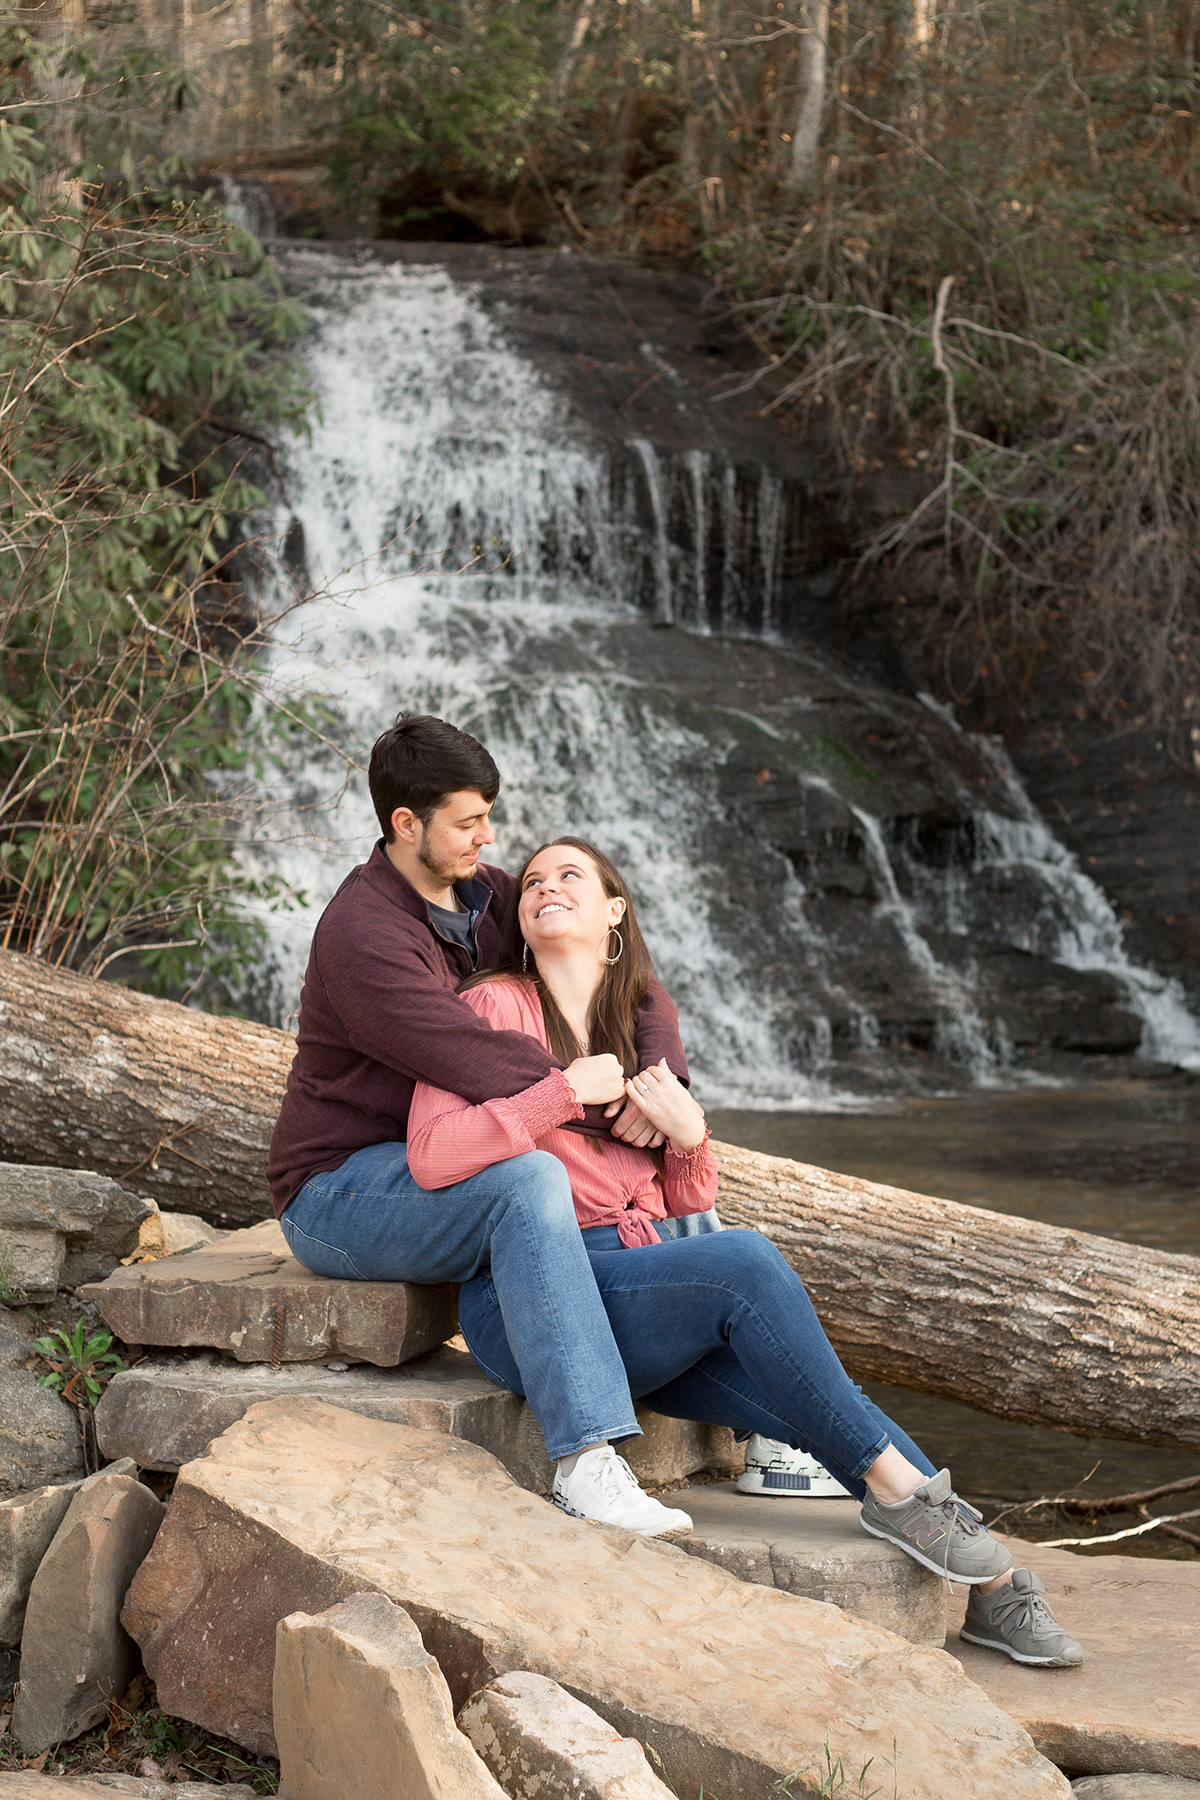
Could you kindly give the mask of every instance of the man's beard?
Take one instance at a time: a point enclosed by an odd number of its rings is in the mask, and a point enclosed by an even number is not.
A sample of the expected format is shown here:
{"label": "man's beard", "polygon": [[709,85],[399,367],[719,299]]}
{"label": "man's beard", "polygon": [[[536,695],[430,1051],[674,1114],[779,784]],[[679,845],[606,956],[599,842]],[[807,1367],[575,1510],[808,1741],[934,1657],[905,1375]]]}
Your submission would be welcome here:
{"label": "man's beard", "polygon": [[452,885],[455,880],[460,879],[459,864],[462,860],[461,855],[448,863],[438,861],[431,853],[423,840],[417,852],[418,861],[434,878],[447,886]]}

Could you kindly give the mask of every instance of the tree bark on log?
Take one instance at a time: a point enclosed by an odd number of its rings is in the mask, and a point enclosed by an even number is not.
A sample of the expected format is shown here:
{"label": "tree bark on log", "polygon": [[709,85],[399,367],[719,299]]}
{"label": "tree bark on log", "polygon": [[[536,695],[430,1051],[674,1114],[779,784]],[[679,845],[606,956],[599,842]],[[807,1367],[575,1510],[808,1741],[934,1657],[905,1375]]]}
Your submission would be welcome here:
{"label": "tree bark on log", "polygon": [[1159,1251],[909,1192],[730,1146],[714,1146],[721,1172],[718,1206],[725,1226],[753,1226],[773,1240],[804,1282],[832,1342],[851,1374],[968,1404],[997,1418],[1171,1447],[1200,1447],[1200,1258]]}
{"label": "tree bark on log", "polygon": [[[959,1401],[1001,1418],[1167,1446],[1200,1447],[1200,1258],[1170,1254],[924,1196],[727,1145],[713,1144],[721,1169],[719,1208],[726,1225],[755,1227],[773,1240],[804,1281],[831,1339],[851,1374]],[[0,1158],[96,1170],[155,1197],[166,1208],[199,1213],[218,1225],[244,1225],[269,1216],[265,1156],[295,1044],[291,1035],[242,1020],[216,1017],[52,968],[31,956],[0,952]]]}
{"label": "tree bark on log", "polygon": [[268,1145],[296,1043],[291,1034],[232,1017],[215,1016],[62,970],[22,953],[0,952],[0,1156],[7,1160],[95,1170],[157,1200],[164,1209],[197,1213],[220,1227],[249,1225],[271,1215],[265,1172]]}

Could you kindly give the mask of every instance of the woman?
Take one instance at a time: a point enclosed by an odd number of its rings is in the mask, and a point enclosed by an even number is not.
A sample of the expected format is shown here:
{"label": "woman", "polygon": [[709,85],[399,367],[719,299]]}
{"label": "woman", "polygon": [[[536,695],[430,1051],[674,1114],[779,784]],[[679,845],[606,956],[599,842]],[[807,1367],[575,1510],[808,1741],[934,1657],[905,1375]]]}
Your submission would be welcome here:
{"label": "woman", "polygon": [[[1012,1569],[1012,1560],[909,1438],[849,1381],[823,1332],[800,1281],[772,1244],[757,1231],[731,1230],[673,1240],[662,1221],[712,1207],[718,1183],[702,1110],[665,1064],[637,1071],[632,1022],[653,973],[627,888],[608,858],[583,840],[562,837],[536,851],[519,873],[505,912],[500,965],[464,983],[464,998],[497,1029],[520,1029],[538,1038],[573,1071],[586,1062],[620,1064],[626,1092],[666,1140],[660,1153],[562,1129],[584,1117],[566,1073],[557,1071],[520,1095],[476,1106],[438,1089],[417,1085],[408,1130],[408,1166],[418,1183],[434,1191],[535,1147],[558,1156],[569,1173],[582,1235],[634,1396],[661,1414],[729,1426],[788,1443],[815,1457],[861,1500],[860,1524],[936,1572],[971,1586],[964,1636],[1023,1662],[1064,1667],[1082,1662],[1080,1646],[1057,1626],[1032,1572]],[[557,1463],[553,1502],[574,1516],[619,1523],[646,1536],[672,1537],[690,1532],[691,1519],[643,1494],[624,1460],[606,1443],[588,1446]],[[489,1275],[464,1284],[459,1301],[464,1334],[479,1365],[500,1385],[523,1392]]]}

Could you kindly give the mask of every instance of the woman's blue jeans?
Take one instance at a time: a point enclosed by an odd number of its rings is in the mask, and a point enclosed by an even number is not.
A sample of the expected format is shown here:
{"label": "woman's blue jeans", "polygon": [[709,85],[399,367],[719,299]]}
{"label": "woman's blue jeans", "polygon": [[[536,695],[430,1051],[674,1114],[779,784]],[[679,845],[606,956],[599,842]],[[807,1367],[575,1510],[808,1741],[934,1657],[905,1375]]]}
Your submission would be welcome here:
{"label": "woman's blue jeans", "polygon": [[[731,1230],[631,1249],[622,1247],[615,1227],[596,1227],[581,1233],[632,1394],[658,1413],[762,1434],[812,1454],[860,1498],[866,1492],[862,1476],[889,1442],[928,1476],[936,1472],[918,1447],[850,1381],[824,1333],[802,1283],[769,1239],[752,1230]],[[493,1279],[482,1272],[460,1292],[461,1327],[476,1359],[498,1384],[527,1393],[520,1356],[506,1329]]]}
{"label": "woman's blue jeans", "polygon": [[345,1279],[469,1284],[484,1273],[497,1315],[506,1367],[519,1365],[525,1392],[545,1437],[548,1454],[555,1459],[595,1443],[640,1434],[625,1373],[576,1220],[569,1181],[562,1164],[549,1153],[535,1151],[493,1165],[471,1179],[430,1193],[410,1176],[404,1143],[382,1143],[354,1153],[338,1170],[312,1176],[291,1202],[280,1221],[295,1258],[315,1274]]}

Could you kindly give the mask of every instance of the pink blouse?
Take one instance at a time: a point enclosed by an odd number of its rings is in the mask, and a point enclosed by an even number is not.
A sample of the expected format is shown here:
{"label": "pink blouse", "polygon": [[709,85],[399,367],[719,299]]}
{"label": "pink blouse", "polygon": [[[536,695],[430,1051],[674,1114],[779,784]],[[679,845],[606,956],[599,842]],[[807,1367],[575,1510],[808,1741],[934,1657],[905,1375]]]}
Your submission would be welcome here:
{"label": "pink blouse", "polygon": [[[611,1138],[606,1140],[558,1129],[564,1122],[585,1116],[563,1074],[558,1070],[518,1095],[473,1106],[462,1098],[418,1081],[408,1122],[408,1167],[419,1185],[431,1191],[471,1177],[487,1166],[537,1148],[556,1155],[568,1172],[580,1228],[616,1224],[622,1245],[632,1247],[659,1243],[651,1221],[709,1210],[717,1197],[717,1168],[706,1142],[684,1155],[667,1148],[661,1176],[652,1155]],[[522,1031],[548,1045],[541,1005],[533,986],[514,980],[496,980],[472,988],[461,998],[496,1029]]]}

